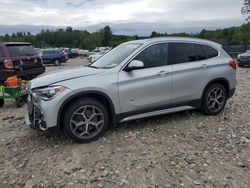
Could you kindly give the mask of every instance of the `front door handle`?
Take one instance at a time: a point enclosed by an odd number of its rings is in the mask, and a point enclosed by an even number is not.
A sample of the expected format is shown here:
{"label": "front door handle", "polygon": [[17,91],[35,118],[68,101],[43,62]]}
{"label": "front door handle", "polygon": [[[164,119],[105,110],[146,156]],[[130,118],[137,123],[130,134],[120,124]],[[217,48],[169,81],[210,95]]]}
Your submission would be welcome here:
{"label": "front door handle", "polygon": [[208,65],[207,64],[203,64],[202,63],[201,68],[208,68]]}
{"label": "front door handle", "polygon": [[165,71],[159,71],[161,72],[157,73],[157,76],[165,76],[169,74],[169,72]]}

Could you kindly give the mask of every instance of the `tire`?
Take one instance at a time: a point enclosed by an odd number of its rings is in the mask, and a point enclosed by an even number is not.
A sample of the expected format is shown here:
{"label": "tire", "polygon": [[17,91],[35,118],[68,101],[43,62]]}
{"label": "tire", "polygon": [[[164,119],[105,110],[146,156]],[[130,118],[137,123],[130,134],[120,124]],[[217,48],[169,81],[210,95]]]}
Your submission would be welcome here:
{"label": "tire", "polygon": [[4,106],[4,99],[0,99],[0,108]]}
{"label": "tire", "polygon": [[[210,85],[206,90],[203,98],[201,110],[206,115],[218,115],[224,108],[227,102],[228,98],[228,94],[224,86],[220,84],[215,83],[215,84]],[[219,98],[220,94],[222,96]],[[217,92],[214,91],[218,90],[217,91]],[[215,94],[216,93],[218,94]]]}
{"label": "tire", "polygon": [[23,96],[22,97],[24,101],[24,103],[27,103],[28,94],[27,94]]}
{"label": "tire", "polygon": [[19,108],[23,106],[25,102],[23,98],[24,97],[20,97],[16,99],[16,106]]}
{"label": "tire", "polygon": [[56,66],[60,66],[61,64],[62,63],[58,60],[54,60],[54,65]]}
{"label": "tire", "polygon": [[[93,99],[88,98],[84,98],[75,101],[71,104],[67,108],[64,114],[63,123],[63,129],[65,134],[69,137],[75,141],[79,143],[88,143],[96,140],[103,135],[106,130],[107,130],[109,121],[109,116],[107,111],[103,104]],[[91,119],[95,113],[96,115]]]}

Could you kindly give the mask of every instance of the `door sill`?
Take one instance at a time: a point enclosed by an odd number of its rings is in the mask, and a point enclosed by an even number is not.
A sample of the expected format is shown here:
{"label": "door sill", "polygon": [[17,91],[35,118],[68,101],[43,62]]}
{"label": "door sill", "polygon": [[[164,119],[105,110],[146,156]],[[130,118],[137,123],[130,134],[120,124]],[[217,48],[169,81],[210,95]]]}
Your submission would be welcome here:
{"label": "door sill", "polygon": [[194,109],[196,108],[189,106],[180,106],[182,107],[177,107],[166,109],[160,110],[144,113],[139,114],[130,116],[125,118],[120,121],[120,123],[134,120],[139,119],[150,117],[158,116],[160,115],[172,113],[182,111]]}

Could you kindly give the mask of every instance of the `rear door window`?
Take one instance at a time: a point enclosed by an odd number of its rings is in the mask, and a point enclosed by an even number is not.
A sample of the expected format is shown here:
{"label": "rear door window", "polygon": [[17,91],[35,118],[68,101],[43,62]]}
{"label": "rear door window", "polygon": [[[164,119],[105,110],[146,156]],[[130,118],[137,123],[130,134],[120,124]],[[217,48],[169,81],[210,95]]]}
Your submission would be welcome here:
{"label": "rear door window", "polygon": [[7,45],[7,47],[10,57],[28,56],[32,56],[37,54],[36,53],[32,45]]}
{"label": "rear door window", "polygon": [[197,61],[197,56],[196,52],[195,45],[191,43],[171,43],[170,45],[172,57],[172,63],[175,64],[179,64],[184,63]]}

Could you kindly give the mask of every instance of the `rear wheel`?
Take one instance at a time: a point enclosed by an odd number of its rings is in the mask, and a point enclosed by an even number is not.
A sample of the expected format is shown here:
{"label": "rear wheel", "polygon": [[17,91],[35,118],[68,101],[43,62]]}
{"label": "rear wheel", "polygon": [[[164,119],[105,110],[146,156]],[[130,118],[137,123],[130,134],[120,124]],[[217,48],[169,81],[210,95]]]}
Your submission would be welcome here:
{"label": "rear wheel", "polygon": [[216,115],[220,113],[224,108],[226,104],[228,97],[226,90],[224,86],[220,84],[213,84],[207,88],[205,92],[205,94],[203,98],[202,109],[203,113],[207,115]]}
{"label": "rear wheel", "polygon": [[62,63],[58,60],[55,60],[54,63],[55,66],[60,66],[61,64]]}
{"label": "rear wheel", "polygon": [[108,126],[109,118],[108,113],[105,107],[99,102],[93,99],[85,98],[86,99],[81,99],[76,101],[69,106],[66,111],[64,116],[63,127],[65,134],[71,138],[75,141],[81,143],[87,143],[95,140],[102,136],[103,134],[106,130]]}

